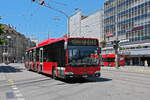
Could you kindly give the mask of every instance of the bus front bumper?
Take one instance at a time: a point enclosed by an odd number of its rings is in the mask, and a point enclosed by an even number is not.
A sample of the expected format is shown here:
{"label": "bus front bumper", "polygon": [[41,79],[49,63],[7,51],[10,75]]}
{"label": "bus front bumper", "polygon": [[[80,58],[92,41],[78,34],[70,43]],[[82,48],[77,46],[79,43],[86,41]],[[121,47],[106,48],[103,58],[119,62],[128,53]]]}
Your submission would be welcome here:
{"label": "bus front bumper", "polygon": [[101,75],[100,71],[97,71],[93,74],[86,74],[82,75],[74,74],[73,72],[69,72],[65,74],[65,78],[82,78],[95,77],[100,77]]}

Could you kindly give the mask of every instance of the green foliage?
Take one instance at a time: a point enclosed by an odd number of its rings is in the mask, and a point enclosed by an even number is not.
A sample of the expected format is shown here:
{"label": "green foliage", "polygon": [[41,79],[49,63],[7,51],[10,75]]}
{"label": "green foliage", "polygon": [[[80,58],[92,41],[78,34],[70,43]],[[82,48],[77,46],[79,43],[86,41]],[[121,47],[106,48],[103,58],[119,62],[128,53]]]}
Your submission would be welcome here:
{"label": "green foliage", "polygon": [[0,34],[1,36],[4,32],[3,29],[4,31],[4,27],[1,23],[0,25]]}
{"label": "green foliage", "polygon": [[[2,35],[4,32],[4,27],[0,22],[0,35]],[[7,41],[2,39],[1,38],[0,36],[0,38],[0,44],[4,44],[3,43]],[[1,17],[0,15],[0,19],[1,21]]]}

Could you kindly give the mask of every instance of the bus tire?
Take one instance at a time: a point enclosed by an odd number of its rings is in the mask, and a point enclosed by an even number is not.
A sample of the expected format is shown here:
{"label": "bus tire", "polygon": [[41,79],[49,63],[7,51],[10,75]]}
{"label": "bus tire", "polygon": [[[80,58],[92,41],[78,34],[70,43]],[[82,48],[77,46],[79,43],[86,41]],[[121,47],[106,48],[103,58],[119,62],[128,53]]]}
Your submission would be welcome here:
{"label": "bus tire", "polygon": [[29,67],[30,66],[26,65],[26,70],[29,71]]}
{"label": "bus tire", "polygon": [[38,70],[39,66],[38,68],[39,65],[37,63],[36,70],[38,74],[39,72],[39,68]]}
{"label": "bus tire", "polygon": [[30,71],[30,65],[28,65],[27,70],[28,71]]}
{"label": "bus tire", "polygon": [[52,78],[55,79],[56,79],[56,71],[54,67],[53,66],[52,73]]}
{"label": "bus tire", "polygon": [[28,69],[28,71],[31,71],[31,64],[29,64]]}
{"label": "bus tire", "polygon": [[40,63],[40,65],[39,68],[40,66],[39,73],[42,73],[42,65]]}
{"label": "bus tire", "polygon": [[39,63],[37,66],[37,73],[41,74],[41,70],[40,65]]}

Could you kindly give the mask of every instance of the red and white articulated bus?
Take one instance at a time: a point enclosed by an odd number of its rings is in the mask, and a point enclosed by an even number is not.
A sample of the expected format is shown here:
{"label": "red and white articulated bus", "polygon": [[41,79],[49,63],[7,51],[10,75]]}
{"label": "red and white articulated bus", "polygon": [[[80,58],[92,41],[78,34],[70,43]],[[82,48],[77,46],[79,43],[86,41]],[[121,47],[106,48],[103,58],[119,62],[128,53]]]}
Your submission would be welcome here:
{"label": "red and white articulated bus", "polygon": [[101,66],[100,68],[99,45],[99,43],[97,39],[91,38],[60,38],[58,39],[49,39],[38,44],[38,46],[36,47],[31,48],[26,51],[25,64],[26,69],[44,73],[52,75],[53,78],[59,77],[60,78],[69,78],[88,77],[92,77],[90,76],[99,77],[100,75]]}
{"label": "red and white articulated bus", "polygon": [[[103,54],[102,57],[102,61],[104,66],[109,66],[114,67],[115,65],[115,54]],[[118,61],[119,66],[124,66],[125,64],[125,57],[123,56],[119,56],[119,61],[118,59],[119,63]]]}

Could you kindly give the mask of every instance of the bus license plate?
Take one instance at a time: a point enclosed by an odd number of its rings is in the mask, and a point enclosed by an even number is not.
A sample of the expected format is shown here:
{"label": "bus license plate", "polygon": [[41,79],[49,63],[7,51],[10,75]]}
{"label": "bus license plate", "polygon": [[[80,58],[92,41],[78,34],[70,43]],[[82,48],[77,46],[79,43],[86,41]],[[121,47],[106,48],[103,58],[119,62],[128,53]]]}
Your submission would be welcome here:
{"label": "bus license plate", "polygon": [[83,75],[84,79],[85,78],[89,77],[87,75]]}

